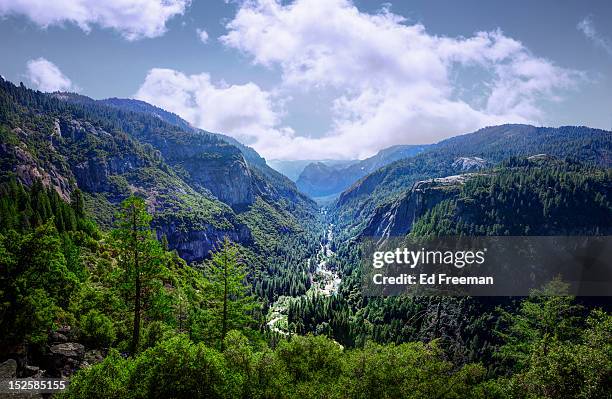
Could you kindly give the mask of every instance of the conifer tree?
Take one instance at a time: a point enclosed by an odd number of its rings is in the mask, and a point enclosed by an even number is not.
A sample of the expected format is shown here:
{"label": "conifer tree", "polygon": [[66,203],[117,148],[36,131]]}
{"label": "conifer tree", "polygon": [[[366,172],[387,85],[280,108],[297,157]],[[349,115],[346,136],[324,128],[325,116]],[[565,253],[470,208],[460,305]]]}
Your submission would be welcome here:
{"label": "conifer tree", "polygon": [[206,274],[211,284],[211,308],[213,312],[212,318],[218,332],[218,339],[222,350],[224,346],[223,342],[229,330],[234,329],[243,329],[253,322],[252,312],[257,305],[256,299],[250,294],[250,289],[245,285],[247,273],[246,267],[241,259],[238,246],[226,237],[217,246],[217,250],[213,252],[210,260],[207,265]]}
{"label": "conifer tree", "polygon": [[127,288],[133,293],[133,331],[130,351],[133,355],[137,352],[140,336],[143,293],[147,285],[159,271],[163,256],[160,245],[155,239],[150,225],[152,218],[147,212],[144,199],[132,196],[123,201],[121,208],[117,216],[117,229],[113,231],[119,251],[119,261],[125,272]]}

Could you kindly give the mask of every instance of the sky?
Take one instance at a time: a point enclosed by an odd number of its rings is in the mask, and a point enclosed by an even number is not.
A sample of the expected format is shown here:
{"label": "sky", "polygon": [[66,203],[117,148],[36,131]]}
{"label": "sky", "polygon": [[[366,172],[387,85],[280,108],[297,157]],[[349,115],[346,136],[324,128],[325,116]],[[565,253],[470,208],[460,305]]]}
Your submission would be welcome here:
{"label": "sky", "polygon": [[0,0],[0,74],[6,79],[43,91],[73,91],[98,99],[112,97],[137,98],[176,113],[194,125],[209,131],[228,134],[251,146],[268,159],[361,159],[394,144],[425,144],[501,123],[526,123],[545,126],[582,125],[612,130],[612,1],[547,0],[533,1],[418,0],[387,2],[358,0],[251,0],[243,1],[205,0]]}

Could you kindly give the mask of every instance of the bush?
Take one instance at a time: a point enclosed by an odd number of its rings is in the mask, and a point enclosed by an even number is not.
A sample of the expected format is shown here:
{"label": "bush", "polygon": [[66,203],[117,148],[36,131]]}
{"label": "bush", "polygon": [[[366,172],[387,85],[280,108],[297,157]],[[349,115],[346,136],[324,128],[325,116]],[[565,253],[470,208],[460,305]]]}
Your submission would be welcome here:
{"label": "bush", "polygon": [[97,310],[91,310],[81,317],[79,325],[81,340],[88,345],[94,347],[108,347],[113,343],[116,337],[115,329],[111,319]]}

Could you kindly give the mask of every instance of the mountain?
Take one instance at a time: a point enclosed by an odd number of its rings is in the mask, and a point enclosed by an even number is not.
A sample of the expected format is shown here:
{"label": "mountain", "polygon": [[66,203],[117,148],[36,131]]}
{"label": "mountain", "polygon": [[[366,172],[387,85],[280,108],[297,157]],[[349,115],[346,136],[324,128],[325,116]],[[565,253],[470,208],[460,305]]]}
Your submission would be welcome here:
{"label": "mountain", "polygon": [[255,151],[227,137],[196,129],[175,115],[140,101],[115,99],[94,100],[84,96],[67,93],[44,94],[0,80],[0,178],[16,177],[22,184],[31,185],[36,179],[55,189],[66,201],[77,187],[84,192],[87,206],[102,227],[113,224],[113,208],[131,193],[143,196],[155,217],[154,224],[159,235],[166,236],[171,249],[176,249],[186,261],[201,261],[218,240],[226,236],[258,253],[273,251],[279,240],[285,240],[288,232],[300,237],[310,231],[317,220],[318,211],[315,203],[297,190],[294,183],[269,167]]}
{"label": "mountain", "polygon": [[332,165],[322,162],[318,162],[312,163],[306,166],[299,176],[296,183],[299,189],[313,197],[320,197],[336,195],[340,193],[364,176],[384,166],[397,160],[414,156],[426,150],[428,146],[402,145],[397,145],[382,150],[372,157],[346,165],[340,164]]}
{"label": "mountain", "polygon": [[[256,194],[263,195],[270,200],[276,202],[284,200],[288,202],[284,205],[296,210],[304,206],[311,212],[313,203],[308,197],[300,193],[293,182],[283,175],[269,166],[264,158],[259,155],[254,149],[241,143],[232,137],[222,134],[209,132],[194,127],[177,115],[164,110],[139,100],[114,98],[96,101],[102,104],[109,105],[122,110],[146,113],[180,128],[184,131],[192,133],[192,138],[188,145],[192,146],[203,137],[214,137],[238,149],[249,171],[252,182],[248,184],[240,183],[240,176],[227,176],[228,181],[234,180],[241,186],[247,187],[251,184]],[[246,195],[248,199],[238,193],[228,193],[222,185],[213,183],[212,187],[219,187],[221,192],[217,192],[217,196],[226,197],[229,202],[236,202],[232,205],[241,206],[253,204],[253,196]],[[181,161],[183,166],[189,168],[198,162],[191,158]],[[193,148],[188,149],[181,147],[181,151],[193,151]],[[174,146],[183,144],[174,142]],[[201,151],[208,151],[205,147]],[[149,137],[142,140],[150,140]],[[157,143],[156,146],[164,144]],[[242,202],[241,198],[247,200]]]}
{"label": "mountain", "polygon": [[390,237],[400,237],[409,233],[414,223],[429,210],[441,202],[456,195],[467,180],[474,178],[477,174],[469,174],[464,174],[418,181],[396,201],[385,204],[377,208],[362,233],[365,236],[376,237],[384,240]]}
{"label": "mountain", "polygon": [[421,154],[394,162],[367,175],[341,194],[333,210],[334,218],[338,229],[348,236],[359,235],[371,222],[372,217],[383,208],[388,207],[407,193],[417,181],[455,175],[467,171],[473,172],[481,168],[495,165],[511,157],[524,157],[542,154],[563,159],[568,158],[588,164],[606,167],[612,166],[612,132],[585,127],[567,126],[556,128],[511,124],[481,129],[473,133],[457,136],[437,143]]}
{"label": "mountain", "polygon": [[269,165],[274,169],[283,174],[293,181],[297,181],[303,170],[309,165],[313,163],[319,163],[319,162],[331,167],[337,167],[346,166],[360,161],[356,160],[315,160],[317,161],[309,160],[282,160],[274,159],[268,161]]}

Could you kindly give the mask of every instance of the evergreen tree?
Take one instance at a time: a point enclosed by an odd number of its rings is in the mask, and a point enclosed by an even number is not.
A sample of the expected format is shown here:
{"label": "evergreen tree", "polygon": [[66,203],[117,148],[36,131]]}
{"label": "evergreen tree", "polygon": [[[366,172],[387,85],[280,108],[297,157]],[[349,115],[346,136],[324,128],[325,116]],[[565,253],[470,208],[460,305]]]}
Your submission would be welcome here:
{"label": "evergreen tree", "polygon": [[256,300],[250,293],[250,289],[246,284],[247,269],[245,265],[241,259],[238,246],[226,237],[218,245],[206,267],[206,276],[210,282],[212,319],[218,335],[218,340],[223,350],[224,340],[228,331],[232,329],[243,329],[253,323],[252,311],[258,306]]}
{"label": "evergreen tree", "polygon": [[76,216],[81,218],[83,217],[85,213],[85,209],[84,198],[82,191],[80,189],[76,188],[71,194],[71,206],[76,214]]}
{"label": "evergreen tree", "polygon": [[155,240],[150,225],[152,218],[147,212],[144,199],[132,196],[123,201],[121,208],[117,216],[117,229],[113,231],[119,251],[119,261],[125,273],[127,287],[133,294],[133,330],[130,351],[133,355],[137,352],[140,336],[143,293],[155,275],[159,274],[162,259],[163,255],[159,243]]}

